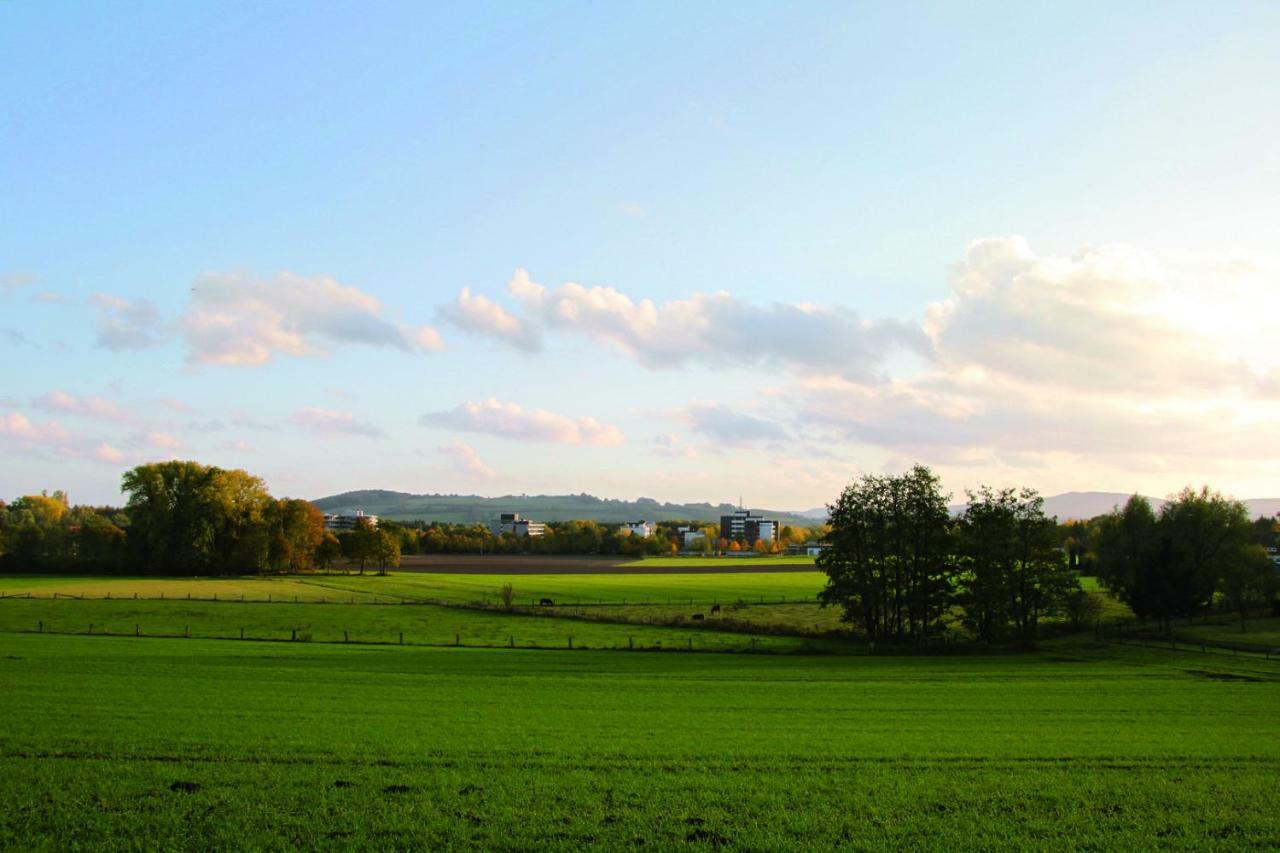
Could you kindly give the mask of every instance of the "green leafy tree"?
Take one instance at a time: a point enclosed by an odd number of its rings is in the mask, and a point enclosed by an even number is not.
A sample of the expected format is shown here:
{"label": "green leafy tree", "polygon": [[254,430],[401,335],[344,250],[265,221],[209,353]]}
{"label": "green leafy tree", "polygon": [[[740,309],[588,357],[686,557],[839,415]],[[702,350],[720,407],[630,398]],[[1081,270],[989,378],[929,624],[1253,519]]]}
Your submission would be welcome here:
{"label": "green leafy tree", "polygon": [[950,517],[938,478],[928,468],[917,466],[901,476],[866,476],[846,488],[830,509],[830,548],[817,558],[817,566],[828,574],[828,583],[819,596],[824,604],[842,607],[842,618],[861,627],[870,640],[898,640],[923,636],[939,631],[952,594],[950,559]]}

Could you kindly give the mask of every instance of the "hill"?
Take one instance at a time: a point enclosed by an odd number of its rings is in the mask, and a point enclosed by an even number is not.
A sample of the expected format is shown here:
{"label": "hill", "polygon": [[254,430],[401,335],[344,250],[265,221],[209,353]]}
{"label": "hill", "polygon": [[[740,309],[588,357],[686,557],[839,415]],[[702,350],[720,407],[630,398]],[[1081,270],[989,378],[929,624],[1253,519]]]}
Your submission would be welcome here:
{"label": "hill", "polygon": [[[488,522],[505,512],[516,512],[538,521],[552,522],[579,519],[614,524],[637,520],[658,521],[686,520],[713,523],[737,508],[731,504],[714,505],[707,503],[673,504],[642,497],[633,501],[601,498],[586,494],[568,495],[509,495],[497,497],[465,495],[415,494],[385,490],[359,490],[326,497],[311,501],[322,511],[330,513],[349,513],[358,510],[394,520],[419,520],[459,523]],[[823,521],[794,513],[759,509],[766,518],[775,518],[783,525],[810,526]]]}
{"label": "hill", "polygon": [[[1063,521],[1070,519],[1089,519],[1111,512],[1114,508],[1123,506],[1131,495],[1127,493],[1111,492],[1069,492],[1045,498],[1045,514]],[[1270,517],[1280,513],[1280,499],[1252,499],[1244,501],[1252,519],[1262,515]],[[1164,499],[1149,497],[1152,506],[1158,512],[1165,502]],[[965,504],[951,506],[953,513],[958,514],[964,512]]]}

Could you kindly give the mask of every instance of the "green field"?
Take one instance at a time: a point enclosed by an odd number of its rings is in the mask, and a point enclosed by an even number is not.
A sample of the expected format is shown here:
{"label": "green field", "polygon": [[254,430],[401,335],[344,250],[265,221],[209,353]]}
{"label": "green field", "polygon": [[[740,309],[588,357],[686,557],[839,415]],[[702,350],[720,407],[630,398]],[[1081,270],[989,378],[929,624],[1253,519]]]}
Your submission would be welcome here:
{"label": "green field", "polygon": [[709,567],[724,568],[747,568],[770,565],[787,566],[815,566],[814,558],[806,556],[786,556],[688,557],[678,556],[676,557],[650,557],[624,564],[659,567],[705,568]]}
{"label": "green field", "polygon": [[577,619],[565,615],[508,613],[500,610],[416,604],[385,604],[253,603],[171,600],[52,600],[35,598],[0,600],[0,632],[30,632],[200,638],[316,642],[389,643],[415,645],[507,646],[543,648],[576,648],[794,652],[802,649],[862,654],[863,648],[846,642],[822,642],[795,636],[769,636],[716,631],[714,623],[676,627]]}
{"label": "green field", "polygon": [[1037,656],[874,658],[478,650],[0,634],[0,766],[0,847],[16,849],[122,848],[586,848],[717,846],[757,849],[1014,847],[1264,849],[1280,844],[1274,789],[1280,770],[1280,664],[1078,644]]}
{"label": "green field", "polygon": [[512,584],[518,603],[531,604],[550,597],[558,604],[616,603],[703,604],[745,602],[815,601],[826,580],[822,573],[795,571],[686,574],[474,574],[394,572],[386,576],[349,574],[296,575],[278,578],[48,578],[29,576],[0,576],[0,595],[29,594],[39,597],[65,596],[138,598],[206,598],[289,601],[293,600],[392,601],[497,602],[504,584]]}

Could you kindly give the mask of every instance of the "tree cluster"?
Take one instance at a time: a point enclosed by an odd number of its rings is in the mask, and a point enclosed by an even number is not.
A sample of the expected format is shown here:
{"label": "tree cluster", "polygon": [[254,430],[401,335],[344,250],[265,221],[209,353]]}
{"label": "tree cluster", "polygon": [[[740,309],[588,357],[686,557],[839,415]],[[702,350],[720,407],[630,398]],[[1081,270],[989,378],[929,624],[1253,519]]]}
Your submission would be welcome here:
{"label": "tree cluster", "polygon": [[926,467],[917,466],[908,473],[894,476],[867,475],[846,488],[830,508],[830,548],[818,557],[818,566],[828,574],[828,582],[820,597],[825,604],[842,607],[844,619],[862,628],[869,640],[899,642],[936,636],[957,621],[986,642],[1014,642],[1027,647],[1035,642],[1042,617],[1067,613],[1078,596],[1084,595],[1060,548],[1056,523],[1043,514],[1043,501],[1034,491],[984,488],[969,495],[970,502],[963,516],[953,520],[938,478]]}
{"label": "tree cluster", "polygon": [[1155,512],[1148,500],[1135,494],[1123,507],[1094,521],[1092,546],[1099,580],[1142,619],[1154,619],[1167,626],[1174,618],[1204,613],[1220,600],[1243,618],[1251,609],[1267,605],[1277,595],[1277,572],[1265,550],[1264,543],[1274,540],[1276,523],[1264,518],[1251,522],[1244,504],[1204,488],[1198,492],[1187,488]]}

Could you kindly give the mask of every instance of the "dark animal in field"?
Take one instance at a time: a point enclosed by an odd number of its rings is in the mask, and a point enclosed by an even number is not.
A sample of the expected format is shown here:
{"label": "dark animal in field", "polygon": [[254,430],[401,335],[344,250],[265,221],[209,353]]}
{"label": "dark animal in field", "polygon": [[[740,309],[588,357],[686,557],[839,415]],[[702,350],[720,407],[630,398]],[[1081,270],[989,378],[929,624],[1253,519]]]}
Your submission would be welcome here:
{"label": "dark animal in field", "polygon": [[721,612],[721,606],[717,604],[712,606],[711,611],[712,614],[717,614]]}
{"label": "dark animal in field", "polygon": [[200,783],[189,781],[175,781],[168,787],[172,792],[193,793],[199,791],[202,787]]}
{"label": "dark animal in field", "polygon": [[704,614],[700,613],[696,613],[692,615],[692,620],[697,621],[701,621],[705,618]]}
{"label": "dark animal in field", "polygon": [[542,598],[540,601],[540,606],[554,606],[554,601],[549,598]]}

